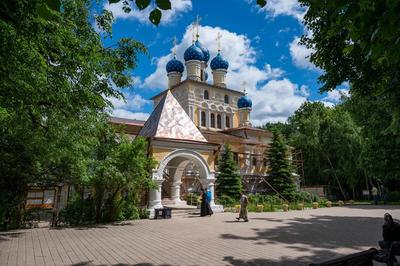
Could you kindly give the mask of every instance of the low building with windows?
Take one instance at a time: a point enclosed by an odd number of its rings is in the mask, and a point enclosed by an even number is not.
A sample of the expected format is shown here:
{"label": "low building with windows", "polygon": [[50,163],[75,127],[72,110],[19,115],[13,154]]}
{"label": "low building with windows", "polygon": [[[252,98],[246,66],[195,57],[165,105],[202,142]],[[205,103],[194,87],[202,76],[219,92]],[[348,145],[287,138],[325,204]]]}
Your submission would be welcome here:
{"label": "low building with windows", "polygon": [[[256,191],[259,180],[266,177],[268,162],[265,156],[265,151],[272,139],[272,133],[253,127],[250,121],[250,116],[252,109],[252,102],[245,92],[238,91],[237,88],[228,88],[226,84],[226,76],[229,66],[228,61],[223,57],[223,53],[219,50],[209,64],[210,54],[208,50],[202,46],[197,37],[185,52],[184,57],[185,65],[174,56],[166,66],[166,76],[168,80],[168,88],[151,98],[155,107],[147,121],[132,120],[115,117],[110,120],[112,124],[125,126],[126,133],[133,137],[142,136],[148,139],[150,147],[150,153],[158,162],[157,168],[153,170],[152,177],[159,187],[150,191],[148,199],[148,207],[152,214],[155,208],[160,208],[164,206],[181,206],[186,204],[187,196],[203,187],[211,191],[211,205],[214,211],[221,210],[221,206],[216,205],[214,197],[215,182],[218,177],[218,158],[226,143],[230,146],[234,153],[234,157],[239,166],[245,187],[250,192]],[[210,64],[213,82],[207,82],[208,76],[207,69]],[[186,78],[181,78],[186,67]]]}

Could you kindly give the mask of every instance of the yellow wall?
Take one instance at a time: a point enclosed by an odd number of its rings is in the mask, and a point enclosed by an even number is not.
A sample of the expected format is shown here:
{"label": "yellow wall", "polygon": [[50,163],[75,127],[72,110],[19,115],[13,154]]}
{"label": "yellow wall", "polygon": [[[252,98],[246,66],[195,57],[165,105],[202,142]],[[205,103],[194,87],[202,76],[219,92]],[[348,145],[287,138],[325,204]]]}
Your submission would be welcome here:
{"label": "yellow wall", "polygon": [[235,114],[234,112],[233,119],[233,128],[235,128],[239,126],[239,116],[237,112]]}

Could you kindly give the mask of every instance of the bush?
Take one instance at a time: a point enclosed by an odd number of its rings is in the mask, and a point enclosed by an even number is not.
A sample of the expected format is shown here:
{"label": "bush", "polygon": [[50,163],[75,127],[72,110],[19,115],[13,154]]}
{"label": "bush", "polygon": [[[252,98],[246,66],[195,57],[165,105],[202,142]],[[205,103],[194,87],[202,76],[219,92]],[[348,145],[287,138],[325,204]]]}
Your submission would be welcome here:
{"label": "bush", "polygon": [[398,191],[392,191],[388,193],[388,201],[393,202],[400,202],[400,192]]}
{"label": "bush", "polygon": [[95,222],[95,213],[94,204],[92,199],[82,199],[79,197],[75,197],[68,203],[66,207],[61,210],[59,214],[59,220],[70,225],[90,224]]}
{"label": "bush", "polygon": [[197,206],[198,204],[199,198],[200,196],[196,193],[188,193],[185,197],[185,199],[188,205]]}
{"label": "bush", "polygon": [[239,203],[239,200],[237,200],[225,195],[222,195],[220,198],[219,196],[218,203],[226,207],[231,207]]}

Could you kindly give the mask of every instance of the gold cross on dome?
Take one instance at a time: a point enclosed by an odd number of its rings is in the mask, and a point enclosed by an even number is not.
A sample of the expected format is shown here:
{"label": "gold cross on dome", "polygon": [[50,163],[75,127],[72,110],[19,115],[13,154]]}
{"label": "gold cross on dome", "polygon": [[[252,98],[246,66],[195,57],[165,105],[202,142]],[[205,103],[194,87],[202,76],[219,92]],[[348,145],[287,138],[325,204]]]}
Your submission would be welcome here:
{"label": "gold cross on dome", "polygon": [[198,40],[199,36],[199,26],[201,19],[199,16],[200,15],[197,15],[195,23],[196,33],[196,40]]}
{"label": "gold cross on dome", "polygon": [[246,92],[246,83],[244,80],[242,83],[243,91],[243,92],[246,96],[247,93]]}
{"label": "gold cross on dome", "polygon": [[221,50],[221,42],[222,34],[219,32],[218,32],[216,40],[217,40],[218,52],[222,51]]}

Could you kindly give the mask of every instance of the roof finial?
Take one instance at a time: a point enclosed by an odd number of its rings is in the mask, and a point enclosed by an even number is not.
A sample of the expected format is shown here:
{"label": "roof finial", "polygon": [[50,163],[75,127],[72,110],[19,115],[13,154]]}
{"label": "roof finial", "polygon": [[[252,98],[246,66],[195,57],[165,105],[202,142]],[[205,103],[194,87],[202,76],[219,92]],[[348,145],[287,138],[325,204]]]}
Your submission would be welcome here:
{"label": "roof finial", "polygon": [[217,39],[218,53],[221,51],[221,40],[222,36],[220,32],[218,32],[217,37],[216,41]]}
{"label": "roof finial", "polygon": [[173,41],[173,53],[175,59],[176,57],[176,50],[177,40],[176,36],[174,36]]}
{"label": "roof finial", "polygon": [[199,16],[200,15],[197,15],[195,23],[196,35],[196,40],[200,39],[199,38],[199,26],[201,19]]}
{"label": "roof finial", "polygon": [[243,91],[244,95],[247,95],[246,88],[246,83],[244,80],[242,83]]}

